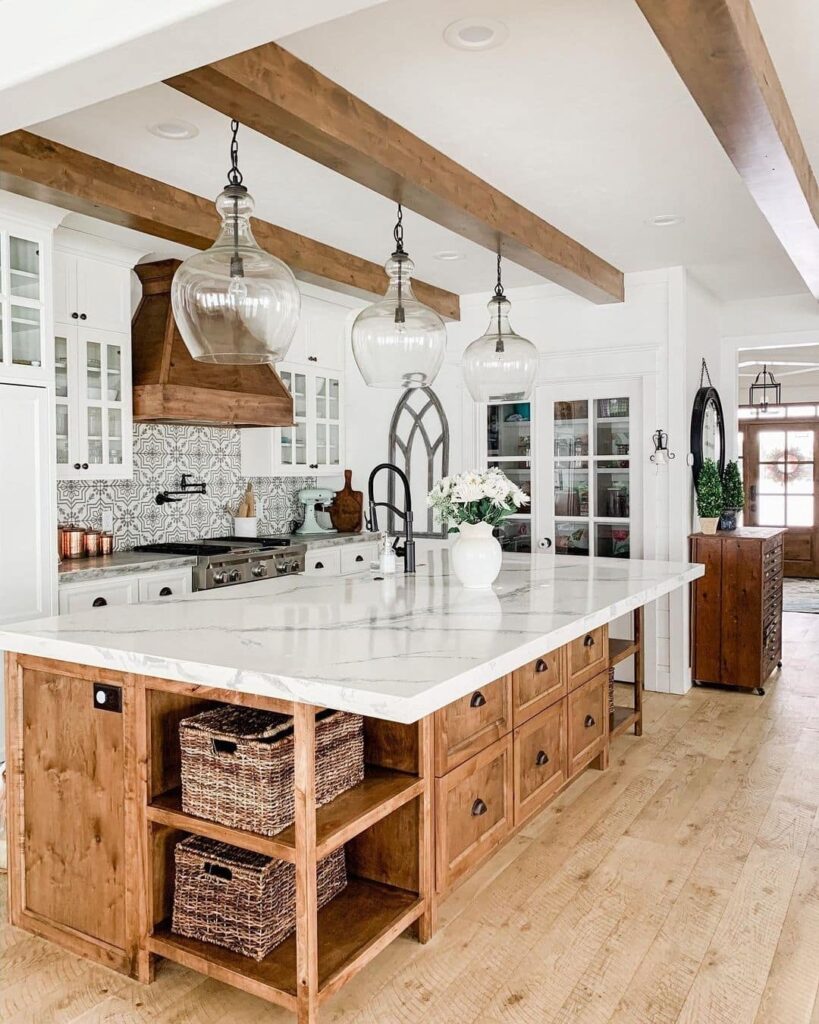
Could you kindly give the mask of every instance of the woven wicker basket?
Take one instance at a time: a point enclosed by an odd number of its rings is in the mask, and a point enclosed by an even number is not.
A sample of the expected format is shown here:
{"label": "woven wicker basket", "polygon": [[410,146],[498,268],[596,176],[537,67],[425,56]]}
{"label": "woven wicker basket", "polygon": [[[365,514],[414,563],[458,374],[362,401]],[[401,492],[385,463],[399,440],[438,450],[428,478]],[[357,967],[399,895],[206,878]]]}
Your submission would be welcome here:
{"label": "woven wicker basket", "polygon": [[[203,837],[189,836],[175,846],[175,884],[173,906],[172,930],[179,935],[222,946],[259,961],[295,930],[296,917],[294,865]],[[347,885],[344,848],[340,847],[317,864],[318,906],[322,907],[340,893]]]}
{"label": "woven wicker basket", "polygon": [[609,669],[607,694],[608,696],[608,706],[610,721],[610,725],[613,726],[614,722],[615,696],[615,672],[613,667]]}
{"label": "woven wicker basket", "polygon": [[[184,812],[230,826],[271,836],[288,827],[294,821],[294,742],[292,717],[259,710],[224,705],[180,721],[182,804]],[[360,716],[336,711],[323,711],[316,716],[316,803],[321,806],[360,782],[364,775],[363,744],[363,720]]]}

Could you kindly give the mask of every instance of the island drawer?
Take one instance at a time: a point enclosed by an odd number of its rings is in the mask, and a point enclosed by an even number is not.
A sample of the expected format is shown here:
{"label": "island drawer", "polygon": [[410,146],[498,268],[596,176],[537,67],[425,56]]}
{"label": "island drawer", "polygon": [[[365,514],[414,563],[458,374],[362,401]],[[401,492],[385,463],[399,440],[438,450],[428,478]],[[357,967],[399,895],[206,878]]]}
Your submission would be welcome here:
{"label": "island drawer", "polygon": [[447,890],[459,879],[476,868],[507,836],[513,825],[513,796],[512,736],[507,735],[436,782],[435,807],[436,865],[436,887],[439,892]]}
{"label": "island drawer", "polygon": [[566,645],[568,690],[572,690],[608,667],[608,629],[606,625],[591,630]]}
{"label": "island drawer", "polygon": [[322,575],[327,576],[338,576],[341,572],[341,554],[339,548],[316,548],[308,546],[305,562],[304,574],[308,576]]}
{"label": "island drawer", "polygon": [[470,693],[437,712],[435,716],[435,772],[439,777],[450,771],[509,732],[512,726],[511,702],[512,678],[507,675]]}
{"label": "island drawer", "polygon": [[59,589],[59,614],[64,615],[109,606],[135,604],[139,599],[137,582],[133,577],[120,579],[84,581],[62,585]]}
{"label": "island drawer", "polygon": [[566,695],[566,652],[564,647],[536,659],[516,670],[513,674],[513,711],[514,723],[516,727],[550,706]]}
{"label": "island drawer", "polygon": [[567,763],[566,701],[561,700],[515,729],[513,742],[514,764],[514,822],[516,827],[538,810],[556,794],[568,778]]}
{"label": "island drawer", "polygon": [[379,552],[377,543],[359,542],[351,542],[340,547],[340,565],[342,574],[354,573],[369,569],[371,563],[378,561]]}
{"label": "island drawer", "polygon": [[567,700],[568,770],[570,778],[590,763],[603,749],[607,740],[608,710],[607,706],[608,674],[606,670],[570,693]]}

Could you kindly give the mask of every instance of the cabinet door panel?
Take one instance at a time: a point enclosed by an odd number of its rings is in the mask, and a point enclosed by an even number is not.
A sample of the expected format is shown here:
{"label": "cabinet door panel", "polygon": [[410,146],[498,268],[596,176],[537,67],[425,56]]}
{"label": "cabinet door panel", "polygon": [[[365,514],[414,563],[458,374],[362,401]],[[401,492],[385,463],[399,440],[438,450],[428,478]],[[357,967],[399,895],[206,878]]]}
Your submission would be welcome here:
{"label": "cabinet door panel", "polygon": [[544,805],[562,786],[568,777],[567,764],[566,701],[562,700],[528,721],[514,732],[515,800],[515,826],[520,824]]}
{"label": "cabinet door panel", "polygon": [[87,325],[96,329],[123,332],[130,331],[130,283],[128,275],[121,266],[100,260],[76,257],[76,310]]}
{"label": "cabinet door panel", "polygon": [[608,741],[608,718],[607,699],[608,671],[587,682],[568,695],[568,763],[570,776],[576,774],[600,753]]}
{"label": "cabinet door panel", "polygon": [[25,862],[25,910],[120,948],[125,946],[124,890],[125,886],[123,736],[123,714],[95,708],[92,682],[56,674],[24,670],[23,707],[26,724],[23,743],[26,851]]}
{"label": "cabinet door panel", "polygon": [[53,284],[53,317],[56,324],[71,325],[75,324],[78,318],[73,318],[72,313],[79,313],[76,303],[76,271],[77,257],[68,254],[55,249],[53,256],[54,279]]}
{"label": "cabinet door panel", "polygon": [[568,689],[573,689],[598,673],[604,668],[608,668],[608,629],[606,625],[589,631],[567,645],[567,673]]}
{"label": "cabinet door panel", "polygon": [[567,691],[566,683],[565,648],[561,648],[555,651],[547,653],[513,672],[513,696],[514,722],[517,726],[551,705],[564,696]]}

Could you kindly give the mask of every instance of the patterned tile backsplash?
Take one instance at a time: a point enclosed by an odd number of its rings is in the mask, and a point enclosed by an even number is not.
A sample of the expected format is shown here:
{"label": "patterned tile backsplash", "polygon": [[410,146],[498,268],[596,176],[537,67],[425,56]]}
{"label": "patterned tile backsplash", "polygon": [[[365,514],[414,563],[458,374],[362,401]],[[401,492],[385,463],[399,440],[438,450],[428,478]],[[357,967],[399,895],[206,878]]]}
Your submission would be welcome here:
{"label": "patterned tile backsplash", "polygon": [[[237,506],[248,479],[241,476],[239,430],[231,428],[138,424],[134,428],[134,471],[132,480],[58,481],[58,522],[101,527],[103,512],[113,511],[115,548],[128,549],[143,543],[196,539],[232,533],[232,522],[224,505]],[[301,478],[265,477],[251,478],[256,495],[260,534],[287,533],[303,515],[296,494],[301,488],[315,485],[313,480]],[[205,480],[208,493],[183,498],[181,502],[158,506],[154,498],[160,490],[178,490],[181,473],[188,473],[194,481]]]}

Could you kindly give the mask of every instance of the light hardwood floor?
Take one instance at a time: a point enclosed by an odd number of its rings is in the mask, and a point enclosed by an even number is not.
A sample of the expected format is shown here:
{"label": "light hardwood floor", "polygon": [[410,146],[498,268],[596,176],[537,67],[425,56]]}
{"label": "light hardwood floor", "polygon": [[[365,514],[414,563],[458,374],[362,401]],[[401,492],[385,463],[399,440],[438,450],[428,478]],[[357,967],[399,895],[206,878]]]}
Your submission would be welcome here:
{"label": "light hardwood floor", "polygon": [[[441,932],[425,947],[401,938],[324,1008],[326,1024],[676,1024],[819,1024],[819,615],[785,615],[785,668],[768,684],[766,697],[697,688],[684,697],[647,694],[644,738],[622,737],[614,743],[609,772],[588,772],[443,906]],[[153,986],[147,989],[4,924],[0,928],[0,1020],[7,1024],[216,1024],[285,1023],[295,1018],[254,998],[164,962]]]}

